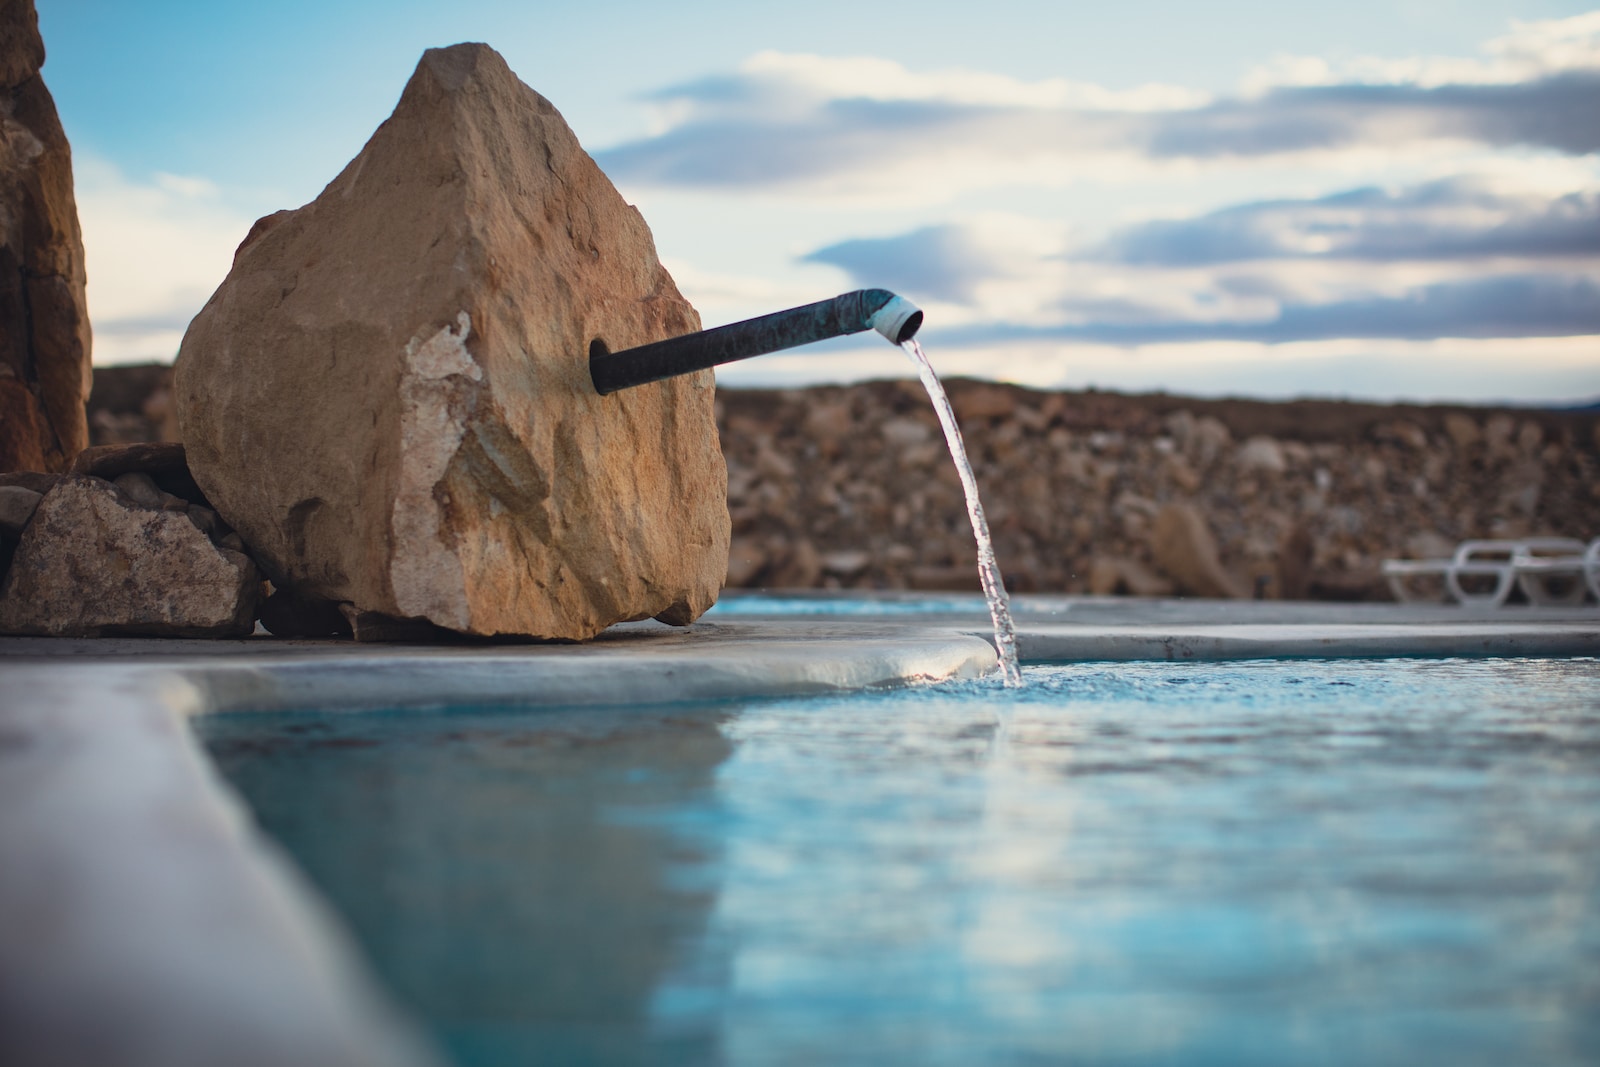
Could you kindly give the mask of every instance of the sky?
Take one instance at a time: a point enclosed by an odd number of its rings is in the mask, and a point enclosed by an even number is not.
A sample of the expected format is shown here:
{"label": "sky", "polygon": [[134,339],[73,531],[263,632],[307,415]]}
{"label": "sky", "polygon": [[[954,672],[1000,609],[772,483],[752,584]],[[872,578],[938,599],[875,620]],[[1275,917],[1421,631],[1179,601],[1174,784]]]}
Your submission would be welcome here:
{"label": "sky", "polygon": [[[708,327],[873,285],[896,290],[928,312],[921,339],[939,370],[1037,386],[1251,396],[1576,404],[1600,399],[1600,7],[1557,0],[1212,1],[839,3],[514,3],[507,0],[346,0],[212,3],[201,0],[36,0],[48,54],[43,73],[72,144],[97,364],[172,359],[189,320],[226,275],[234,249],[256,217],[313,200],[390,112],[425,47],[485,40],[560,110],[590,153],[650,224],[663,261]],[[724,386],[796,385],[910,375],[904,356],[871,334],[726,366],[717,373]]]}

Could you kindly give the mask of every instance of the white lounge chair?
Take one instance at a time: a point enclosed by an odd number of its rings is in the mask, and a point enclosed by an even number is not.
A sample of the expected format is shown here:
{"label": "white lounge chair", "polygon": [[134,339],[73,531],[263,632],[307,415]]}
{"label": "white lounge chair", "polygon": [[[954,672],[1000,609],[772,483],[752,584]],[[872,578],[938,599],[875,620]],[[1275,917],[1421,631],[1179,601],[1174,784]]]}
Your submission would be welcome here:
{"label": "white lounge chair", "polygon": [[[1454,566],[1454,561],[1447,559],[1427,560],[1384,560],[1381,565],[1381,572],[1396,600],[1404,603],[1427,602],[1447,602],[1450,598],[1450,591],[1444,580]],[[1414,580],[1419,578],[1438,578],[1433,595],[1418,594]]]}
{"label": "white lounge chair", "polygon": [[[1587,588],[1600,601],[1600,537],[1588,544],[1569,538],[1530,538],[1518,540],[1473,540],[1460,543],[1450,559],[1384,561],[1380,568],[1397,600],[1412,603],[1424,598],[1417,593],[1414,583],[1417,578],[1441,578],[1445,595],[1463,605],[1503,606],[1515,584],[1532,604],[1544,606],[1571,606],[1583,602]],[[1488,591],[1464,588],[1463,579],[1491,579]],[[1447,598],[1437,594],[1430,599],[1437,601]]]}
{"label": "white lounge chair", "polygon": [[1589,543],[1584,556],[1584,571],[1586,583],[1597,602],[1600,602],[1600,536]]}
{"label": "white lounge chair", "polygon": [[1563,538],[1527,540],[1519,544],[1512,560],[1518,587],[1532,604],[1544,606],[1574,606],[1583,602],[1587,592],[1585,578],[1585,545],[1579,541]]}

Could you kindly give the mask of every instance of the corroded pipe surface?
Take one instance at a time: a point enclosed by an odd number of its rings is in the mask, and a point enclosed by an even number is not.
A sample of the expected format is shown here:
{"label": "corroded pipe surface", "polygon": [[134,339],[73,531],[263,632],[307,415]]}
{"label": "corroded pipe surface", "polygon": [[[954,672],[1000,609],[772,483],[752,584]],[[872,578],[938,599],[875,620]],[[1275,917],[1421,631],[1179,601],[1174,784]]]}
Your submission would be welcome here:
{"label": "corroded pipe surface", "polygon": [[604,395],[626,388],[847,334],[876,329],[895,345],[912,338],[920,327],[923,316],[913,305],[885,289],[867,289],[763,316],[615,353],[592,349],[590,361],[591,378],[597,392]]}

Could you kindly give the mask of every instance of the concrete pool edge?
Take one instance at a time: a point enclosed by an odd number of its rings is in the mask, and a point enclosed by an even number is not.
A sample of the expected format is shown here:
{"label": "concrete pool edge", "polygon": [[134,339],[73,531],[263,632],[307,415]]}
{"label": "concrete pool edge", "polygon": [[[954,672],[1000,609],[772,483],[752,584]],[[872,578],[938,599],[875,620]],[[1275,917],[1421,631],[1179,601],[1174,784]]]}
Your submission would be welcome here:
{"label": "concrete pool edge", "polygon": [[1090,624],[1034,623],[1018,626],[1019,653],[1024,662],[1103,661],[1211,661],[1261,659],[1565,657],[1600,655],[1600,617],[1591,622],[1548,621],[1428,623],[1292,624],[1245,623],[1217,625],[1171,624],[1164,626],[1099,626]]}
{"label": "concrete pool edge", "polygon": [[417,706],[476,703],[652,705],[808,694],[979,676],[995,665],[990,644],[947,628],[791,623],[775,628],[756,623],[701,628],[695,635],[642,627],[596,644],[499,647],[255,646],[160,656],[161,641],[123,639],[71,642],[0,637],[0,958],[0,1061],[20,1063],[154,1065],[426,1065],[440,1062],[419,1031],[388,1001],[337,918],[279,849],[256,830],[242,802],[218,776],[186,724],[190,716],[229,711]]}
{"label": "concrete pool edge", "polygon": [[0,779],[0,978],[0,1059],[16,1063],[180,1065],[245,1064],[429,1065],[437,1062],[419,1035],[377,990],[343,928],[289,861],[255,830],[246,809],[214,771],[187,727],[187,717],[204,711],[203,694],[179,671],[119,664],[75,664],[69,669],[32,666],[8,669],[3,719],[5,773]]}

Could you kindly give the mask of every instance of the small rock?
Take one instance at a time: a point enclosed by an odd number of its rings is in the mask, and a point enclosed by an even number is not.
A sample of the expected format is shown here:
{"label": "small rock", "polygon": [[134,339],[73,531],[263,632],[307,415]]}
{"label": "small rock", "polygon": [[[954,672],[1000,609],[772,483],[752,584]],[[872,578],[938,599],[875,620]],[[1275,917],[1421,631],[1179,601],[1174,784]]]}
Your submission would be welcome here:
{"label": "small rock", "polygon": [[160,510],[185,511],[189,506],[188,502],[177,496],[166,492],[160,488],[149,474],[137,471],[124,474],[113,479],[113,483],[134,501],[142,506]]}
{"label": "small rock", "polygon": [[1191,505],[1169,503],[1156,517],[1151,544],[1156,565],[1174,580],[1183,591],[1196,596],[1222,598],[1247,598],[1252,592],[1226,571],[1221,564],[1215,538],[1201,513]]}
{"label": "small rock", "polygon": [[1128,595],[1144,597],[1163,597],[1172,595],[1174,591],[1173,583],[1159,575],[1139,561],[1121,557],[1095,557],[1090,564],[1088,579],[1089,590],[1092,595]]}
{"label": "small rock", "polygon": [[1406,540],[1405,549],[1406,557],[1416,560],[1448,559],[1454,555],[1456,544],[1433,530],[1422,530],[1412,535]]}
{"label": "small rock", "polygon": [[1275,439],[1265,436],[1256,436],[1249,439],[1240,449],[1237,456],[1237,463],[1243,471],[1262,471],[1275,474],[1282,473],[1287,469],[1287,461],[1282,448]]}
{"label": "small rock", "polygon": [[1523,461],[1508,472],[1504,481],[1500,506],[1502,511],[1518,512],[1531,518],[1537,508],[1543,492],[1545,475],[1542,465],[1536,461]]}
{"label": "small rock", "polygon": [[1315,554],[1315,542],[1310,530],[1303,524],[1295,524],[1288,530],[1279,546],[1276,564],[1276,573],[1278,598],[1286,600],[1305,600],[1310,594],[1311,572]]}
{"label": "small rock", "polygon": [[808,588],[816,585],[823,573],[821,560],[812,542],[804,537],[793,542],[786,554],[774,567],[769,583],[774,588]]}
{"label": "small rock", "polygon": [[982,592],[982,585],[975,562],[972,566],[936,566],[928,565],[911,567],[908,571],[908,584],[911,589],[925,591]]}
{"label": "small rock", "polygon": [[[184,446],[176,442],[138,442],[97,446],[84,450],[74,461],[72,473],[90,475],[114,482],[125,474],[136,473],[147,476],[160,490],[185,502],[210,507],[209,502],[190,474]],[[175,504],[168,504],[174,510],[182,510]]]}
{"label": "small rock", "polygon": [[1232,441],[1232,435],[1227,426],[1213,416],[1203,416],[1195,422],[1188,452],[1189,458],[1204,466],[1213,462]]}
{"label": "small rock", "polygon": [[829,459],[836,457],[850,444],[850,440],[856,429],[850,405],[846,398],[835,402],[817,402],[807,408],[804,423],[806,431],[817,443],[821,455]]}
{"label": "small rock", "polygon": [[785,486],[792,486],[795,479],[795,467],[791,460],[775,449],[764,442],[757,452],[754,466],[758,473],[769,480]]}
{"label": "small rock", "polygon": [[134,443],[97,446],[83,450],[74,460],[70,473],[95,476],[110,481],[125,473],[142,472],[151,475],[172,471],[188,470],[184,445],[176,442],[138,442]]}
{"label": "small rock", "polygon": [[21,486],[0,486],[0,535],[20,537],[34,514],[37,507],[43,498],[43,494]]}
{"label": "small rock", "polygon": [[887,443],[900,447],[906,447],[920,445],[928,442],[933,432],[931,428],[919,421],[907,418],[887,419],[880,427],[880,433]]}
{"label": "small rock", "polygon": [[1444,417],[1444,429],[1458,451],[1464,452],[1477,445],[1482,438],[1482,434],[1476,421],[1465,414],[1452,412]]}
{"label": "small rock", "polygon": [[821,556],[821,562],[824,573],[831,574],[847,579],[855,577],[866,569],[872,559],[868,552],[857,550],[845,550],[827,553]]}
{"label": "small rock", "polygon": [[1159,511],[1159,506],[1154,500],[1140,495],[1130,490],[1124,490],[1112,501],[1112,510],[1114,515],[1123,516],[1130,514],[1135,514],[1146,517],[1154,516]]}
{"label": "small rock", "polygon": [[459,640],[459,636],[451,631],[436,626],[424,619],[395,617],[375,612],[362,611],[352,604],[346,602],[338,605],[338,609],[347,621],[355,641],[359,643],[401,643],[432,644],[444,640]]}
{"label": "small rock", "polygon": [[1415,451],[1421,451],[1427,448],[1427,436],[1425,431],[1417,424],[1409,420],[1396,420],[1387,427],[1387,438]]}
{"label": "small rock", "polygon": [[59,474],[24,471],[0,472],[0,487],[15,486],[25,488],[42,495],[48,493],[61,478]]}
{"label": "small rock", "polygon": [[1200,477],[1182,454],[1170,454],[1164,458],[1164,467],[1168,477],[1176,487],[1185,493],[1191,494],[1197,491],[1201,485]]}
{"label": "small rock", "polygon": [[1332,601],[1357,602],[1372,602],[1393,601],[1393,594],[1386,581],[1377,570],[1369,568],[1357,568],[1344,571],[1323,571],[1313,576],[1310,585],[1310,594],[1313,599]]}
{"label": "small rock", "polygon": [[1013,391],[1002,386],[977,383],[966,383],[964,388],[952,390],[950,397],[952,406],[961,424],[971,420],[1002,418],[1010,415],[1015,407],[1015,397]]}
{"label": "small rock", "polygon": [[743,537],[735,537],[731,543],[726,581],[726,586],[735,588],[748,587],[759,574],[768,565],[768,555],[763,545],[758,541]]}
{"label": "small rock", "polygon": [[261,604],[260,621],[272,636],[284,638],[319,638],[349,636],[353,634],[352,623],[338,603],[298,596],[287,590],[277,590]]}
{"label": "small rock", "polygon": [[187,507],[186,515],[193,524],[215,542],[219,541],[222,527],[219,519],[215,512],[208,508],[197,506]]}
{"label": "small rock", "polygon": [[1510,417],[1504,414],[1497,414],[1490,417],[1484,428],[1484,439],[1492,455],[1508,451],[1515,425]]}
{"label": "small rock", "polygon": [[1188,409],[1182,409],[1167,415],[1162,423],[1177,449],[1187,452],[1192,447],[1196,426],[1196,417]]}
{"label": "small rock", "polygon": [[214,546],[184,515],[129,505],[128,498],[106,481],[84,476],[67,476],[42,499],[22,538],[0,594],[0,632],[83,637],[122,634],[206,637],[242,637],[252,632],[260,577],[248,556]]}

